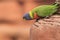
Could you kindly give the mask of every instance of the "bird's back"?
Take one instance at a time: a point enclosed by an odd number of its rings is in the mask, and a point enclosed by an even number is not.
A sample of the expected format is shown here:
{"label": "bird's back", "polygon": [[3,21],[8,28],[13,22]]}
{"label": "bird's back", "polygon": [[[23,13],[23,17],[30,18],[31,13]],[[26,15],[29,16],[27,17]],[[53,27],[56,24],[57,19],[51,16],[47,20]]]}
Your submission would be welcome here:
{"label": "bird's back", "polygon": [[57,6],[51,5],[43,5],[38,7],[37,7],[34,9],[38,15],[38,16],[42,16],[43,17],[51,15],[57,11]]}

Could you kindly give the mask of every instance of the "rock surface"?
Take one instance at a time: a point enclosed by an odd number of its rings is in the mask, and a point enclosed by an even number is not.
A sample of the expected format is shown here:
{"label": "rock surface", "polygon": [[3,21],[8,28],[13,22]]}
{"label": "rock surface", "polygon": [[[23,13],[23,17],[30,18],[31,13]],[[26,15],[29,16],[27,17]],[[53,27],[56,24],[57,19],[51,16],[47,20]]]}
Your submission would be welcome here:
{"label": "rock surface", "polygon": [[31,39],[32,40],[60,40],[60,15],[54,15],[52,16],[48,19],[42,19],[35,23],[34,24],[32,28],[31,26],[31,37],[30,35]]}

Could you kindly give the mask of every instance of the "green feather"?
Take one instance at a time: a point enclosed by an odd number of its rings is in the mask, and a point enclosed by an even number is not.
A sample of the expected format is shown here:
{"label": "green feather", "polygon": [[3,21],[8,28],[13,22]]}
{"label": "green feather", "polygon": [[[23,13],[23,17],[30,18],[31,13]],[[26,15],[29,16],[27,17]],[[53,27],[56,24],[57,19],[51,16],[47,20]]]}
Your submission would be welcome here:
{"label": "green feather", "polygon": [[58,6],[57,5],[59,4],[54,4],[56,5],[42,5],[35,8],[31,10],[32,16],[34,16],[34,13],[37,13],[37,15],[42,17],[49,16],[53,14],[57,11]]}

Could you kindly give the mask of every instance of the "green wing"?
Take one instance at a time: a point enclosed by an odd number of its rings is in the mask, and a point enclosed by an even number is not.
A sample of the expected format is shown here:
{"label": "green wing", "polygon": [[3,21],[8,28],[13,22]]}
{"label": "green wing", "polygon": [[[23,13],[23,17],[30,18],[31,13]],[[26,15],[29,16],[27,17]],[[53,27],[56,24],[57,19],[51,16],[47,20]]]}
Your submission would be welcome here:
{"label": "green wing", "polygon": [[38,16],[42,16],[43,17],[51,15],[56,12],[58,7],[54,5],[44,5],[37,7],[32,10],[33,15],[35,11],[38,15]]}

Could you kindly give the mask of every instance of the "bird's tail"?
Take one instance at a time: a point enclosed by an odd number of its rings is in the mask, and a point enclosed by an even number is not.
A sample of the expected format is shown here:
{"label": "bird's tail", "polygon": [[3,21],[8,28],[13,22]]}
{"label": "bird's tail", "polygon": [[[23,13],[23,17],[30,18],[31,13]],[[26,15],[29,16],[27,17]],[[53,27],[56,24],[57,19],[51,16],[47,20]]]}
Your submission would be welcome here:
{"label": "bird's tail", "polygon": [[56,0],[55,3],[60,4],[60,0]]}
{"label": "bird's tail", "polygon": [[53,5],[58,6],[60,5],[59,3],[58,5],[55,1],[55,3],[53,3]]}
{"label": "bird's tail", "polygon": [[59,6],[60,6],[60,0],[56,0],[54,4],[52,5]]}

